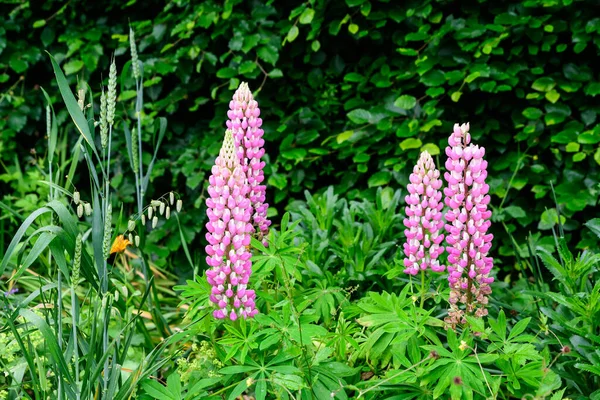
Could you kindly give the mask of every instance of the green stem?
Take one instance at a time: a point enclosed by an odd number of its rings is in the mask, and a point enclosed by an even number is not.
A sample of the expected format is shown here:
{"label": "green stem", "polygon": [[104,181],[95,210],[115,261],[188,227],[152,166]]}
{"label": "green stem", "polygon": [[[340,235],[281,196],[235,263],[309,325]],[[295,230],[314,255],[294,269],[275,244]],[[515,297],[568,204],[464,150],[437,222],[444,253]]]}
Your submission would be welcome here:
{"label": "green stem", "polygon": [[425,271],[423,270],[421,270],[421,299],[420,306],[422,310],[424,305],[425,291]]}
{"label": "green stem", "polygon": [[77,339],[77,333],[76,296],[74,284],[72,282],[71,289],[71,308],[72,324],[73,344],[74,342],[73,352],[75,372],[75,380],[76,396],[77,400],[81,399],[80,398],[79,385],[79,378],[80,380],[79,371],[78,344]]}

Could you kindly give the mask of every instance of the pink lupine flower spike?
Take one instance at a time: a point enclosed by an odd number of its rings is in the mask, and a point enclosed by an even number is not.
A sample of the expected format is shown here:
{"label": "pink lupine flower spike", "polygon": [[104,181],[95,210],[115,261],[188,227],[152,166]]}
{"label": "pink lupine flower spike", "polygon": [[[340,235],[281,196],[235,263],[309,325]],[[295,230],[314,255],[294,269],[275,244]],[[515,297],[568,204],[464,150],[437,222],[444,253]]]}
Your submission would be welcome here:
{"label": "pink lupine flower spike", "polygon": [[420,271],[424,271],[429,268],[435,272],[443,272],[445,267],[439,263],[438,257],[443,253],[444,249],[440,244],[445,236],[439,232],[444,225],[442,218],[443,203],[441,202],[442,194],[439,190],[442,185],[439,171],[435,167],[434,161],[428,152],[423,151],[409,178],[410,182],[407,187],[409,194],[405,197],[407,205],[405,210],[407,218],[403,221],[406,227],[405,234],[408,240],[404,245],[404,253],[406,257],[404,263],[406,274],[415,275]]}
{"label": "pink lupine flower spike", "polygon": [[[491,211],[486,208],[490,201],[489,186],[485,182],[487,175],[487,163],[483,158],[486,149],[470,143],[469,123],[460,126],[455,124],[453,132],[448,141],[446,167],[448,171],[444,176],[449,186],[444,189],[445,203],[449,208],[445,216],[446,220],[448,264],[449,280],[451,291],[449,299],[450,308],[446,322],[452,329],[459,323],[466,323],[465,314],[481,317],[487,315],[486,307],[491,289],[489,285],[495,279],[489,276],[493,265],[493,258],[488,256],[493,236],[487,233],[490,226]],[[464,304],[464,309],[459,306]]]}
{"label": "pink lupine flower spike", "polygon": [[262,122],[258,105],[246,83],[242,82],[230,102],[229,106],[227,126],[233,133],[238,157],[251,189],[249,195],[253,210],[252,219],[256,237],[266,245],[266,236],[271,222],[267,217],[268,204],[265,203],[266,186],[262,184],[264,180],[263,169],[266,163],[260,159],[265,155],[263,136],[264,132],[261,128]]}
{"label": "pink lupine flower spike", "polygon": [[228,130],[225,134],[225,138],[209,179],[208,193],[210,197],[206,200],[208,221],[206,238],[209,243],[206,247],[207,257],[207,264],[211,267],[206,273],[208,283],[212,286],[210,300],[218,308],[212,313],[217,320],[227,318],[234,320],[241,316],[245,318],[252,317],[258,312],[255,307],[255,292],[247,288],[251,272],[251,254],[247,247],[250,243],[250,236],[253,230],[251,222],[251,205],[248,196],[250,188],[236,152],[236,148],[232,132]]}

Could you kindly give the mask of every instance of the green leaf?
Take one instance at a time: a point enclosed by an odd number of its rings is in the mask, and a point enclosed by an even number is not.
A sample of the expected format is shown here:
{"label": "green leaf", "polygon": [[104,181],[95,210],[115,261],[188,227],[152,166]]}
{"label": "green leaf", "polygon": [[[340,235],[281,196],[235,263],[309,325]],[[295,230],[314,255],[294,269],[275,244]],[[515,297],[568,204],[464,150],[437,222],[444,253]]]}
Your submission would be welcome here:
{"label": "green leaf", "polygon": [[422,147],[422,143],[420,139],[416,138],[408,138],[404,140],[399,145],[402,150],[415,149]]}
{"label": "green leaf", "polygon": [[371,187],[376,187],[385,185],[389,183],[391,179],[391,173],[387,171],[379,171],[371,176],[368,180],[368,186]]}
{"label": "green leaf", "polygon": [[287,37],[288,42],[292,42],[298,37],[299,33],[299,28],[295,25],[293,25],[288,32]]}
{"label": "green leaf", "polygon": [[178,400],[180,398],[175,398],[169,390],[164,386],[158,382],[149,379],[142,382],[142,386],[144,390],[147,394],[151,396],[155,399]]}
{"label": "green leaf", "polygon": [[560,94],[556,91],[555,90],[551,90],[545,94],[545,98],[549,101],[554,104],[555,103],[560,99]]}
{"label": "green leaf", "polygon": [[580,162],[584,160],[587,156],[588,155],[584,152],[579,152],[573,155],[573,161],[576,162]]}
{"label": "green leaf", "polygon": [[584,93],[589,96],[595,97],[596,95],[600,94],[600,82],[591,82],[584,88]]}
{"label": "green leaf", "polygon": [[543,114],[543,113],[540,109],[532,107],[527,107],[522,113],[522,115],[526,117],[527,119],[534,120],[539,119]]}
{"label": "green leaf", "polygon": [[300,376],[288,374],[273,374],[273,378],[274,382],[288,389],[293,391],[297,391],[305,387],[303,380]]}
{"label": "green leaf", "polygon": [[553,78],[547,77],[541,77],[534,81],[531,87],[535,90],[538,91],[543,92],[547,92],[551,90],[555,87],[556,83]]}
{"label": "green leaf", "polygon": [[408,110],[414,108],[416,105],[416,98],[413,96],[407,95],[403,95],[399,97],[394,101],[394,106],[404,109]]}
{"label": "green leaf", "polygon": [[438,155],[440,154],[440,150],[438,146],[436,144],[430,143],[426,143],[428,144],[424,144],[421,148],[421,152],[426,151],[432,156]]}
{"label": "green leaf", "polygon": [[0,262],[0,277],[4,272],[5,268],[12,257],[14,252],[15,251],[23,236],[33,223],[39,216],[43,214],[51,211],[51,209],[47,207],[43,207],[36,210],[29,215],[21,225],[17,231],[14,235],[5,253]]}
{"label": "green leaf", "polygon": [[64,65],[64,70],[66,75],[70,75],[76,73],[81,70],[84,65],[83,61],[75,59],[68,62]]}
{"label": "green leaf", "polygon": [[364,124],[368,123],[372,116],[370,112],[366,110],[362,109],[355,109],[348,113],[347,116],[353,123],[358,124]]}
{"label": "green leaf", "polygon": [[580,144],[579,143],[571,142],[567,144],[566,149],[567,152],[578,152],[580,148]]}
{"label": "green leaf", "polygon": [[451,93],[451,100],[455,102],[458,102],[461,96],[462,96],[462,92],[458,91]]}
{"label": "green leaf", "polygon": [[225,367],[219,370],[219,373],[227,375],[242,373],[252,371],[257,369],[257,367],[253,366],[241,365],[237,365],[235,366],[231,366]]}
{"label": "green leaf", "polygon": [[431,70],[422,75],[420,80],[424,85],[429,86],[439,86],[445,83],[445,76],[443,72],[439,70]]}
{"label": "green leaf", "polygon": [[275,65],[279,57],[279,53],[276,47],[272,45],[267,44],[260,47],[257,52],[257,56],[262,60],[273,65]]}
{"label": "green leaf", "polygon": [[237,76],[237,71],[233,68],[229,67],[226,67],[219,69],[215,75],[219,78],[228,79]]}
{"label": "green leaf", "polygon": [[348,31],[352,34],[356,34],[359,30],[359,26],[356,24],[353,23],[348,25]]}
{"label": "green leaf", "polygon": [[521,334],[527,327],[530,321],[531,321],[531,317],[528,317],[516,323],[511,331],[510,331],[508,339],[510,342],[510,340],[515,338]]}
{"label": "green leaf", "polygon": [[600,218],[594,218],[583,224],[589,229],[600,238]]}
{"label": "green leaf", "polygon": [[314,9],[310,8],[306,8],[302,13],[299,18],[299,22],[302,24],[310,24],[312,21],[314,17],[315,12]]}
{"label": "green leaf", "polygon": [[256,63],[253,61],[247,60],[243,62],[242,62],[238,68],[238,72],[241,74],[245,74],[253,72],[257,67]]}
{"label": "green leaf", "polygon": [[503,209],[504,211],[505,212],[514,218],[524,218],[526,215],[525,211],[520,207],[516,206],[508,206]]}
{"label": "green leaf", "polygon": [[271,78],[279,78],[283,77],[283,73],[280,69],[276,68],[275,68],[269,72],[268,75]]}
{"label": "green leaf", "polygon": [[337,135],[336,140],[338,144],[340,144],[348,140],[354,135],[354,131],[352,130],[347,130],[349,131],[345,131]]}
{"label": "green leaf", "polygon": [[63,99],[69,113],[75,125],[88,144],[93,150],[97,157],[99,159],[94,141],[90,132],[88,123],[75,98],[69,87],[67,80],[61,69],[53,56],[48,53],[50,57],[58,85]]}
{"label": "green leaf", "polygon": [[56,337],[53,331],[44,319],[28,309],[20,309],[19,314],[28,322],[35,326],[40,332],[44,340],[45,347],[49,352],[52,357],[53,362],[57,364],[60,373],[67,382],[65,383],[72,383],[73,381],[71,376],[69,367],[58,344]]}
{"label": "green leaf", "polygon": [[9,66],[18,74],[22,73],[27,70],[28,66],[27,62],[21,59],[18,53],[14,53],[11,57],[9,61]]}
{"label": "green leaf", "polygon": [[478,71],[477,71],[470,74],[465,78],[465,82],[467,83],[471,83],[472,82],[480,76],[482,74]]}
{"label": "green leaf", "polygon": [[311,45],[311,49],[315,52],[319,51],[321,45],[319,41],[320,40],[314,40]]}

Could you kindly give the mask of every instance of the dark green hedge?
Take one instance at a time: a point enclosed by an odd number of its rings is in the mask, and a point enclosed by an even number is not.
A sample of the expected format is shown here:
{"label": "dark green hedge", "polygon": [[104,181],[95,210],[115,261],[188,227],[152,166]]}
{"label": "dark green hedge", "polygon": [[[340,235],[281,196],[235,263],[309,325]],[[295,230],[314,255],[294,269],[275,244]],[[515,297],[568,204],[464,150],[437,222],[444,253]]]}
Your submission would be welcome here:
{"label": "dark green hedge", "polygon": [[[140,60],[144,61],[148,127],[156,115],[169,117],[169,139],[155,172],[155,189],[174,186],[199,208],[188,213],[187,236],[191,238],[202,230],[202,189],[224,128],[228,101],[240,81],[248,81],[260,103],[267,138],[269,197],[281,212],[289,200],[302,197],[305,189],[315,191],[332,184],[348,198],[371,198],[378,186],[402,187],[421,149],[440,154],[438,164],[442,166],[446,139],[454,123],[469,121],[475,141],[486,146],[497,240],[494,252],[506,256],[515,252],[506,230],[522,240],[529,231],[549,230],[557,221],[552,186],[571,242],[585,248],[592,243],[580,228],[583,222],[597,213],[600,175],[599,75],[594,66],[600,52],[600,24],[597,1],[555,0],[501,1],[420,1],[310,0],[306,2],[244,1],[122,1],[96,2],[73,1],[18,2],[0,14],[0,139],[1,159],[6,166],[14,164],[13,149],[26,161],[34,140],[38,154],[44,152],[41,86],[56,94],[45,49],[57,57],[74,85],[77,78],[97,82],[107,75],[109,57],[114,53],[120,70],[129,68],[128,23],[136,30]],[[179,248],[176,236],[156,247],[158,253]],[[123,179],[123,197],[131,196],[131,183]],[[128,73],[123,73],[122,90],[130,88]],[[127,175],[127,160],[117,157]],[[127,102],[131,93],[124,90],[120,97]]]}

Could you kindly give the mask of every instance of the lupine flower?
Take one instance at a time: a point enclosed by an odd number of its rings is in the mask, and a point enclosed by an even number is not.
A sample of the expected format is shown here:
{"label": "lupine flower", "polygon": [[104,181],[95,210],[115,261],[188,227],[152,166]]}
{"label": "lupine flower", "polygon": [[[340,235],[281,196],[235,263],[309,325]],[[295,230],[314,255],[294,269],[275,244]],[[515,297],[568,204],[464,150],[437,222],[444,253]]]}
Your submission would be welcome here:
{"label": "lupine flower", "polygon": [[208,192],[210,197],[206,200],[208,220],[206,237],[209,244],[206,247],[207,256],[206,261],[211,268],[206,273],[208,282],[212,287],[209,300],[218,307],[213,313],[214,317],[220,319],[229,318],[234,321],[240,316],[245,318],[254,316],[258,312],[255,308],[255,292],[247,288],[251,272],[251,254],[247,247],[250,243],[250,235],[253,230],[251,222],[251,207],[248,195],[250,188],[236,152],[235,142],[231,131],[227,130],[222,147],[213,167],[209,182]]}
{"label": "lupine flower", "polygon": [[409,193],[406,197],[407,206],[405,210],[407,218],[404,219],[405,231],[407,241],[404,245],[404,253],[406,257],[404,263],[406,268],[404,272],[411,275],[416,275],[421,270],[425,270],[429,267],[432,271],[439,272],[444,271],[445,267],[439,263],[438,257],[443,253],[444,249],[440,244],[445,236],[439,232],[444,225],[442,218],[443,203],[441,202],[442,194],[439,190],[442,185],[439,172],[436,168],[433,160],[428,152],[423,151],[409,178],[410,182],[407,187]]}
{"label": "lupine flower", "polygon": [[263,136],[264,132],[261,128],[262,122],[258,105],[246,83],[242,82],[234,94],[229,106],[227,126],[233,133],[238,157],[251,189],[249,195],[253,211],[252,220],[256,235],[259,239],[263,239],[268,232],[271,221],[267,219],[268,204],[265,203],[266,186],[262,184],[264,177],[263,169],[266,163],[260,160],[265,153]]}
{"label": "lupine flower", "polygon": [[[450,208],[445,215],[446,223],[449,282],[451,290],[449,299],[450,305],[449,315],[446,319],[447,325],[454,327],[459,323],[465,323],[464,313],[481,317],[487,315],[486,307],[491,289],[489,285],[495,279],[489,276],[494,260],[487,255],[494,235],[486,233],[491,225],[489,219],[492,213],[486,208],[491,198],[488,194],[489,187],[485,182],[487,175],[487,163],[483,158],[486,149],[470,143],[469,123],[460,126],[455,124],[453,132],[448,141],[449,145],[445,150],[448,157],[445,165],[448,171],[444,176],[448,186],[444,189],[445,204]],[[465,308],[461,309],[459,304],[464,304]]]}

